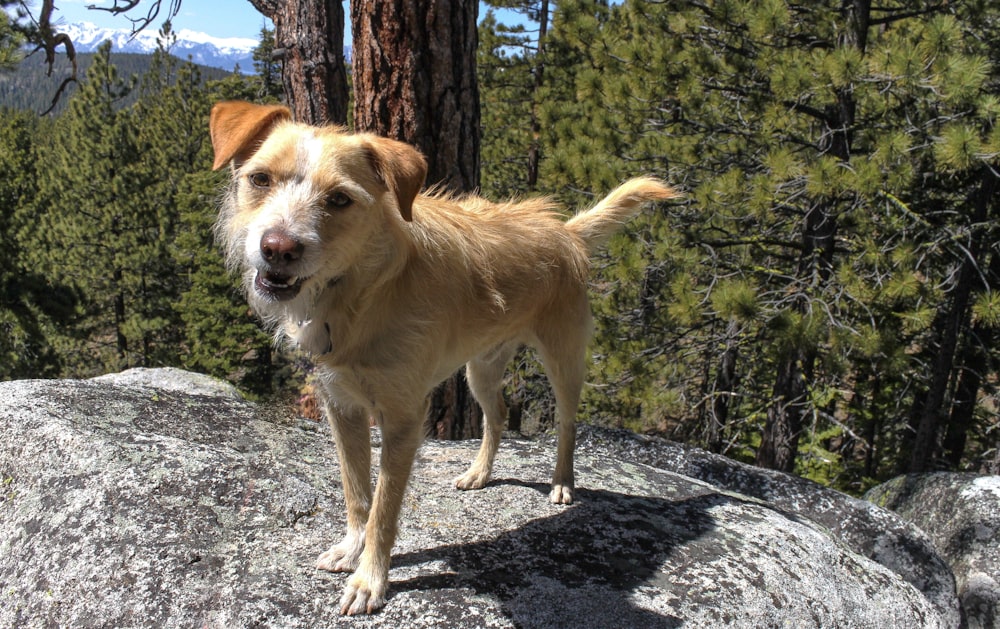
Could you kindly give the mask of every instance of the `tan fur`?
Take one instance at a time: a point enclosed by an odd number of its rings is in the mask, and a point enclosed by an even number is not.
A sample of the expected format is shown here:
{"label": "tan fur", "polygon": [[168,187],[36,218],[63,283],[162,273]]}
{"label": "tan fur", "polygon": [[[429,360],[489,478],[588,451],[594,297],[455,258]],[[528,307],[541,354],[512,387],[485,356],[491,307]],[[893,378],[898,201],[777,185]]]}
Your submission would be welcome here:
{"label": "tan fur", "polygon": [[[569,504],[573,498],[574,421],[585,371],[585,349],[592,327],[587,295],[588,256],[647,201],[675,198],[676,193],[659,181],[645,177],[627,182],[590,210],[564,221],[550,201],[540,199],[498,205],[473,196],[418,195],[427,168],[423,159],[411,146],[383,138],[291,123],[287,109],[225,102],[212,109],[211,134],[218,168],[229,162],[233,174],[216,227],[231,265],[242,273],[249,302],[266,323],[313,355],[342,470],[347,510],[346,538],[318,557],[317,568],[335,571],[354,571],[340,603],[344,614],[370,612],[384,605],[389,564],[402,498],[421,437],[427,394],[465,362],[471,390],[484,409],[484,436],[480,452],[468,471],[454,481],[459,489],[480,489],[488,482],[506,415],[500,389],[505,366],[521,343],[536,346],[556,394],[559,443],[550,501]],[[373,495],[370,483],[369,417],[374,417],[382,431],[381,469]]]}

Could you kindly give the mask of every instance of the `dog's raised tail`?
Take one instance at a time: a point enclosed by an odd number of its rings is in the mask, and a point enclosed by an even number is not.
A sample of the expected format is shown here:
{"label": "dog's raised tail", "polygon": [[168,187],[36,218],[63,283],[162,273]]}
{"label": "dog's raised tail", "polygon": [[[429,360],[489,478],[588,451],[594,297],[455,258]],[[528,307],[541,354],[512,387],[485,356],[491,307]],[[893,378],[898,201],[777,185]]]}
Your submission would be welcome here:
{"label": "dog's raised tail", "polygon": [[651,177],[639,177],[627,181],[613,191],[593,207],[578,213],[567,221],[566,226],[569,230],[577,234],[587,245],[591,254],[607,243],[611,236],[622,228],[623,224],[637,214],[645,202],[666,200],[679,197],[680,193],[659,180]]}

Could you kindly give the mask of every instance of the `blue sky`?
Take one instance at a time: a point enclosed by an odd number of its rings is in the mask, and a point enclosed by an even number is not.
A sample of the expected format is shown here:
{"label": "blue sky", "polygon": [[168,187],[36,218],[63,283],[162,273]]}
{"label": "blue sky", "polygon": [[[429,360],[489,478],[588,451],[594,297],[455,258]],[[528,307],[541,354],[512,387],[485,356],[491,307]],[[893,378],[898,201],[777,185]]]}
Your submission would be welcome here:
{"label": "blue sky", "polygon": [[[180,11],[172,21],[174,30],[187,29],[206,33],[214,37],[240,37],[256,39],[266,19],[246,0],[182,0]],[[127,17],[97,10],[88,10],[87,6],[111,7],[115,4],[112,0],[57,0],[56,5],[58,14],[63,23],[91,22],[104,28],[131,28],[131,23]],[[151,0],[142,0],[130,14],[137,18],[143,17],[151,4]],[[158,28],[162,25],[171,0],[162,0],[161,13],[153,23],[151,28]]]}
{"label": "blue sky", "polygon": [[[242,37],[256,39],[266,19],[246,0],[182,0],[180,11],[173,21],[174,30],[187,29],[205,33],[214,37]],[[64,23],[91,22],[103,28],[130,28],[131,24],[128,18],[122,15],[113,15],[105,11],[88,10],[86,6],[110,7],[114,5],[113,0],[56,0],[58,18]],[[162,25],[171,0],[162,0],[162,12],[150,27],[155,29]],[[151,0],[142,0],[132,13],[136,18],[144,16],[151,4]],[[503,12],[500,19],[515,22],[519,19],[514,13]],[[480,16],[485,15],[486,8],[480,5]],[[350,37],[348,22],[345,37]],[[344,1],[346,15],[349,3]]]}

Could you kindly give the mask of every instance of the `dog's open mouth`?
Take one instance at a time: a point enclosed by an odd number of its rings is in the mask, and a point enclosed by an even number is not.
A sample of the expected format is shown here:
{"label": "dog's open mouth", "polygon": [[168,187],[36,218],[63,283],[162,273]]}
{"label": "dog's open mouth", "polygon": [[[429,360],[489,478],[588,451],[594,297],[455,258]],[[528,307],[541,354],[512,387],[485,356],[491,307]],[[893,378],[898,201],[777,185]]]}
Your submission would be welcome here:
{"label": "dog's open mouth", "polygon": [[305,279],[295,276],[290,276],[272,272],[258,271],[255,279],[254,286],[257,291],[264,296],[280,301],[284,301],[294,298],[299,292]]}

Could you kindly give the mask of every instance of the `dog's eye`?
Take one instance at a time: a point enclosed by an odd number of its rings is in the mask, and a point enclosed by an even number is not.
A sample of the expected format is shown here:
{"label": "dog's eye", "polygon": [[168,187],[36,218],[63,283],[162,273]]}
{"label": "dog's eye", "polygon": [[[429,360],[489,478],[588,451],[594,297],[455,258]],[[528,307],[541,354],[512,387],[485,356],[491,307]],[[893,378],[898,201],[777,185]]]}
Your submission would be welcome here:
{"label": "dog's eye", "polygon": [[336,209],[344,208],[352,203],[352,198],[341,192],[335,192],[327,197],[327,205],[329,208]]}
{"label": "dog's eye", "polygon": [[255,187],[260,188],[269,188],[271,184],[271,177],[266,173],[260,172],[256,172],[249,175],[248,178],[249,182]]}

